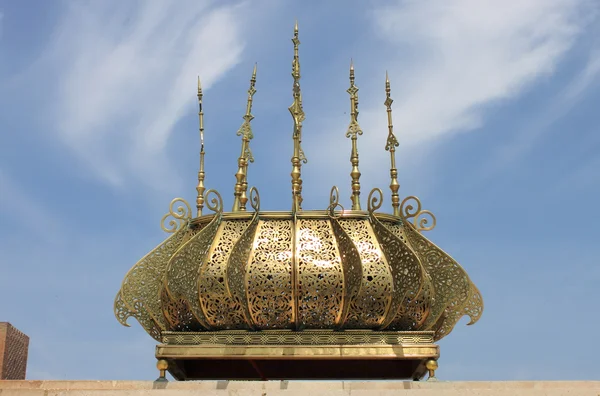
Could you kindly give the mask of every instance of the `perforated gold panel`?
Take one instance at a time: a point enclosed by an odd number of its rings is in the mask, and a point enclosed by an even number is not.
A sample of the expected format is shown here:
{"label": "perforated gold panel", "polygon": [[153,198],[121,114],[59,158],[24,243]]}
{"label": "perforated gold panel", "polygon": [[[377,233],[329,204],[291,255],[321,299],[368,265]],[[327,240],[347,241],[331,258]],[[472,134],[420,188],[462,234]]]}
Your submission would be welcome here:
{"label": "perforated gold panel", "polygon": [[392,276],[387,263],[379,247],[375,236],[371,231],[368,220],[340,219],[339,223],[350,237],[357,248],[362,264],[362,284],[359,293],[350,305],[350,312],[346,320],[345,328],[377,328],[381,326],[392,300]]}
{"label": "perforated gold panel", "polygon": [[169,261],[164,282],[164,295],[163,304],[165,316],[171,324],[183,329],[196,329],[200,327],[209,328],[208,323],[199,302],[197,288],[199,270],[203,267],[208,255],[208,251],[215,237],[221,221],[221,215],[216,215],[211,222],[182,245],[173,255]]}
{"label": "perforated gold panel", "polygon": [[[163,281],[163,285],[161,291],[161,303],[164,316],[169,324],[170,328],[176,331],[197,331],[203,329],[199,322],[195,318],[187,301],[182,298],[178,299],[173,298],[168,292],[166,286]],[[190,231],[185,236],[181,244],[184,244],[206,226],[206,223],[190,228]]]}
{"label": "perforated gold panel", "polygon": [[333,328],[339,321],[342,311],[342,300],[344,293],[344,279],[339,254],[330,224],[327,220],[313,219],[298,219],[297,247],[298,273],[297,278],[298,286],[298,311],[300,328]]}
{"label": "perforated gold panel", "polygon": [[[133,315],[150,335],[158,339],[162,331],[273,330],[340,330],[363,329],[405,331],[432,330],[437,340],[448,334],[463,315],[470,315],[472,324],[478,320],[483,310],[481,295],[463,270],[453,259],[424,237],[416,227],[402,218],[374,213],[380,202],[378,197],[370,196],[368,212],[334,212],[337,202],[333,200],[329,210],[296,216],[286,212],[220,213],[191,222],[172,208],[169,213],[177,215],[169,231],[175,233],[132,268],[115,300],[115,315],[122,324]],[[258,208],[258,195],[254,192],[253,208]],[[218,201],[209,201],[217,210]]]}
{"label": "perforated gold panel", "polygon": [[258,214],[255,214],[252,220],[233,247],[227,263],[226,279],[227,290],[232,301],[241,306],[241,309],[247,328],[254,328],[253,322],[250,313],[247,299],[246,276],[249,264],[249,257],[253,248],[253,244],[259,222]]}
{"label": "perforated gold panel", "polygon": [[333,216],[330,220],[331,224],[339,250],[343,271],[345,286],[342,313],[337,328],[340,329],[344,327],[353,302],[359,294],[361,290],[363,270],[360,255],[350,236],[345,232],[343,228]]}
{"label": "perforated gold panel", "polygon": [[115,316],[124,326],[129,326],[126,322],[129,317],[134,316],[145,330],[156,340],[160,340],[160,331],[169,329],[168,324],[162,313],[161,300],[161,293],[162,281],[169,259],[179,247],[189,231],[186,225],[182,227],[140,260],[126,275],[114,304]]}
{"label": "perforated gold panel", "polygon": [[302,332],[279,330],[269,330],[258,332],[235,330],[214,332],[162,332],[162,343],[170,345],[191,345],[208,344],[231,345],[345,345],[368,344],[373,345],[377,344],[392,345],[421,345],[433,343],[434,332],[430,331],[412,331],[408,332],[396,331],[380,331],[358,330],[349,331],[311,330]]}
{"label": "perforated gold panel", "polygon": [[[418,257],[398,236],[383,225],[375,216],[371,216],[371,223],[383,252],[388,261],[393,278],[394,289],[391,307],[386,316],[382,328],[413,330],[421,326],[429,312],[429,299],[420,299],[416,298],[423,292],[423,287],[427,280],[426,273]],[[401,227],[397,226],[398,234],[401,234]]]}
{"label": "perforated gold panel", "polygon": [[261,221],[254,242],[255,248],[253,252],[247,274],[247,295],[251,315],[256,327],[260,329],[281,328],[289,328],[293,326],[292,275],[292,263],[291,259],[292,249],[292,228],[293,224],[291,220],[272,220],[268,221]]}
{"label": "perforated gold panel", "polygon": [[431,308],[431,312],[424,324],[423,329],[436,331],[436,341],[449,334],[462,315],[470,315],[472,324],[477,321],[483,309],[482,300],[478,290],[472,283],[463,268],[454,260],[434,244],[424,237],[409,224],[404,224],[404,232],[410,244],[423,260],[423,264],[431,278],[435,296]]}
{"label": "perforated gold panel", "polygon": [[200,301],[208,322],[212,329],[248,329],[240,302],[231,297],[226,285],[226,277],[227,263],[233,247],[249,224],[250,220],[229,220],[222,224],[212,245],[206,265],[201,269],[198,286]]}

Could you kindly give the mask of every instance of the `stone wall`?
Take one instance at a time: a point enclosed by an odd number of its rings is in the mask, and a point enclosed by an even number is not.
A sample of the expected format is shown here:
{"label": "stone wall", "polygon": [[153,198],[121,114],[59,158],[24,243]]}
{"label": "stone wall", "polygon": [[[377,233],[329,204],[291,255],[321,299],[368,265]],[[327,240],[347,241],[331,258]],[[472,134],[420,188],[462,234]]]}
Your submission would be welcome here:
{"label": "stone wall", "polygon": [[153,396],[198,396],[315,396],[319,395],[334,396],[459,396],[467,395],[498,396],[560,396],[564,395],[579,396],[600,396],[600,381],[533,381],[455,382],[353,381],[268,381],[264,382],[230,381],[175,382],[163,383],[148,381],[0,381],[0,396]]}
{"label": "stone wall", "polygon": [[0,380],[21,380],[25,379],[26,375],[27,359],[28,353],[29,337],[14,327],[10,323],[4,322],[0,322]]}

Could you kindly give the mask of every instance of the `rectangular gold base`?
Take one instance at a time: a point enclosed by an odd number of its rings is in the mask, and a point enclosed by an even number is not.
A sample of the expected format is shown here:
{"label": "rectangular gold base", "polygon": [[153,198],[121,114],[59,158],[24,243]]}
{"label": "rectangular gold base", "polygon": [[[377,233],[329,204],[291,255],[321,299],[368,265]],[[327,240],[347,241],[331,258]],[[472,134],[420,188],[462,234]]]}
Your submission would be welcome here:
{"label": "rectangular gold base", "polygon": [[[236,380],[329,379],[420,379],[426,374],[425,361],[439,358],[439,346],[434,344],[431,332],[386,332],[364,331],[342,332],[316,331],[290,332],[284,331],[244,332],[224,332],[208,333],[163,333],[163,343],[156,347],[156,358],[168,360],[170,374],[178,380],[222,379]],[[321,343],[310,345],[314,340]],[[280,345],[287,342],[291,344]]]}

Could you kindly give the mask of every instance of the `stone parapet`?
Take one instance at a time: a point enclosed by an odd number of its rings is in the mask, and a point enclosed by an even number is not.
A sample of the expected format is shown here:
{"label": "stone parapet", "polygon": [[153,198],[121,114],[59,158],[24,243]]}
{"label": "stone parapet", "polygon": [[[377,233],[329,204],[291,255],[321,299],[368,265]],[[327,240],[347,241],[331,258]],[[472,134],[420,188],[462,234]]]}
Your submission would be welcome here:
{"label": "stone parapet", "polygon": [[0,396],[97,396],[103,395],[128,396],[167,395],[182,396],[202,395],[207,396],[299,396],[303,395],[352,396],[400,396],[404,395],[425,396],[448,396],[469,395],[502,396],[506,395],[541,396],[560,396],[565,395],[598,396],[600,392],[600,381],[489,381],[473,382],[452,381],[426,382],[397,381],[200,381],[159,383],[148,381],[0,381]]}

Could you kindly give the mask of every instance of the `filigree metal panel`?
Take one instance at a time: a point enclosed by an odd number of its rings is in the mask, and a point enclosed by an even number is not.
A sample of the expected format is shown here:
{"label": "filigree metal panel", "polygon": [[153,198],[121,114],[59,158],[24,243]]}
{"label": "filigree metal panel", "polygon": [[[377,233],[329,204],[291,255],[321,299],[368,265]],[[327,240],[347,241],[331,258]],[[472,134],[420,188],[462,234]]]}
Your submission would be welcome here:
{"label": "filigree metal panel", "polygon": [[231,297],[226,285],[226,277],[227,263],[233,247],[249,224],[251,220],[228,220],[222,224],[212,245],[206,265],[201,269],[198,286],[200,301],[208,322],[213,329],[229,329],[248,328],[246,323],[240,302]]}
{"label": "filigree metal panel", "polygon": [[430,276],[435,294],[435,298],[432,303],[430,315],[425,322],[423,328],[436,331],[436,340],[440,339],[449,333],[462,315],[470,315],[472,324],[478,320],[483,308],[479,292],[470,280],[467,274],[459,264],[434,244],[421,235],[411,224],[405,224],[404,232],[411,246],[420,256],[427,271]]}
{"label": "filigree metal panel", "polygon": [[[297,25],[294,30],[293,91],[294,103],[289,108],[294,120],[292,167],[292,207],[288,212],[261,211],[257,189],[252,187],[248,198],[248,164],[254,160],[249,144],[253,134],[250,123],[254,116],[251,112],[256,80],[256,66],[252,76],[243,124],[238,133],[242,138],[242,148],[238,160],[232,212],[223,213],[223,201],[217,191],[205,189],[203,94],[198,82],[200,153],[196,204],[197,218],[191,219],[191,206],[181,198],[173,200],[161,222],[163,230],[173,234],[136,264],[127,274],[114,303],[115,316],[124,325],[129,317],[134,316],[149,334],[157,340],[163,331],[295,330],[298,334],[305,330],[377,330],[414,331],[431,330],[437,340],[448,334],[463,315],[469,315],[473,324],[482,315],[483,303],[481,295],[459,264],[420,233],[434,230],[437,221],[432,212],[423,208],[420,199],[411,195],[401,200],[395,152],[400,142],[393,133],[391,87],[387,74],[385,87],[388,134],[385,148],[390,154],[389,170],[392,214],[375,213],[383,204],[383,191],[378,188],[373,189],[367,199],[367,211],[362,210],[357,138],[363,133],[358,123],[358,89],[355,84],[354,65],[350,66],[350,124],[346,134],[351,140],[351,210],[344,209],[337,186],[332,188],[327,210],[303,210],[301,166],[307,161],[302,148],[302,124],[305,118],[300,87],[299,37]],[[248,201],[254,210],[251,214],[245,209]],[[202,214],[205,206],[216,214]]]}
{"label": "filigree metal panel", "polygon": [[168,329],[168,324],[162,313],[161,300],[162,279],[167,267],[168,261],[181,244],[188,231],[187,226],[182,226],[177,231],[140,260],[126,275],[115,301],[115,315],[123,325],[128,326],[126,322],[127,318],[133,316],[152,337],[158,340],[160,339],[160,331]]}
{"label": "filigree metal panel", "polygon": [[387,263],[371,230],[368,222],[364,220],[340,219],[339,223],[350,237],[358,250],[362,264],[362,284],[359,293],[351,303],[350,312],[346,321],[345,328],[376,328],[381,326],[392,300],[393,287],[391,274]]}
{"label": "filigree metal panel", "polygon": [[[173,301],[177,304],[163,303],[166,317],[178,327],[187,328],[210,327],[198,300],[197,286],[199,271],[205,264],[210,247],[221,222],[221,216],[216,214],[212,221],[205,227],[181,246],[176,253],[174,253],[169,262],[164,283],[167,301]],[[188,310],[193,316],[189,315]]]}
{"label": "filigree metal panel", "polygon": [[207,344],[230,345],[374,345],[378,344],[395,345],[420,345],[433,343],[434,331],[412,331],[408,332],[398,331],[362,331],[358,330],[348,331],[314,330],[300,332],[280,330],[269,330],[257,332],[234,330],[226,330],[217,332],[163,332],[162,343],[170,345],[194,345]]}
{"label": "filigree metal panel", "polygon": [[315,328],[332,328],[338,323],[341,316],[342,301],[344,293],[344,279],[338,250],[334,239],[332,230],[329,222],[325,220],[307,219],[298,219],[297,249],[298,271],[297,278],[298,286],[298,312],[300,327]]}
{"label": "filigree metal panel", "polygon": [[418,299],[417,297],[422,293],[424,284],[427,280],[426,272],[416,254],[395,234],[386,228],[375,216],[371,214],[371,224],[389,264],[393,279],[394,288],[391,306],[382,325],[382,328],[409,330],[417,329],[421,326],[429,312],[429,299]]}
{"label": "filigree metal panel", "polygon": [[227,264],[226,283],[230,297],[234,301],[236,305],[240,304],[242,313],[248,328],[254,328],[248,305],[246,283],[246,276],[248,268],[249,257],[251,253],[256,232],[259,222],[258,214],[255,214],[252,220],[233,247]]}
{"label": "filigree metal panel", "polygon": [[374,213],[380,202],[373,197],[368,212],[334,212],[337,202],[333,200],[328,210],[299,216],[286,212],[225,213],[206,216],[189,227],[184,215],[170,210],[178,216],[169,230],[175,233],[138,263],[127,276],[115,301],[115,315],[123,324],[130,315],[135,317],[155,339],[165,330],[183,331],[251,329],[261,330],[280,329],[367,329],[404,331],[433,330],[437,340],[448,334],[462,315],[469,315],[474,323],[484,310],[481,296],[464,271],[454,260],[423,236],[413,225],[398,217]]}
{"label": "filigree metal panel", "polygon": [[247,292],[250,311],[256,327],[260,329],[279,328],[288,328],[293,326],[292,275],[292,263],[291,259],[292,251],[292,230],[293,222],[289,220],[271,220],[260,222],[254,243],[256,247],[253,252],[247,274]]}
{"label": "filigree metal panel", "polygon": [[330,221],[340,253],[340,257],[342,265],[345,286],[344,291],[343,307],[341,316],[337,328],[340,329],[346,326],[346,321],[351,308],[354,301],[361,291],[362,279],[363,272],[360,254],[357,249],[352,240],[344,230],[337,220],[332,216]]}

